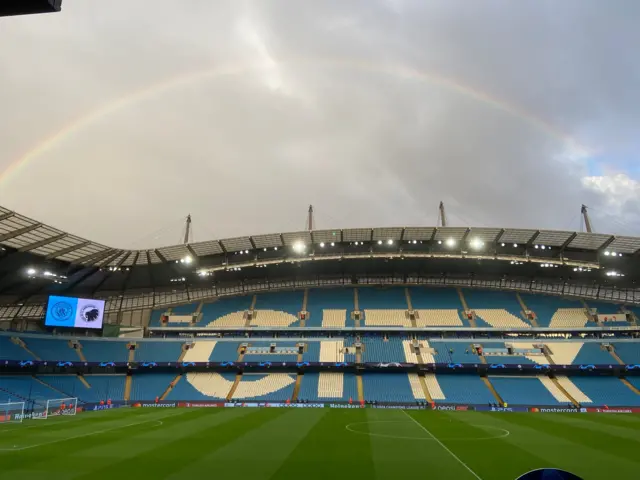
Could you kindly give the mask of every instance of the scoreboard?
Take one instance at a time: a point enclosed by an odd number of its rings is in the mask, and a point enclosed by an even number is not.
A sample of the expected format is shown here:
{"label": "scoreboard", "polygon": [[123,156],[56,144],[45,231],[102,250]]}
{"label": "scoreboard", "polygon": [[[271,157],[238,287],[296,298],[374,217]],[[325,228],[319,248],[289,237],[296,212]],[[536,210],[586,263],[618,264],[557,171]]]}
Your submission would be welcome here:
{"label": "scoreboard", "polygon": [[0,17],[5,16],[9,16],[44,13],[59,12],[61,9],[62,0],[0,0]]}

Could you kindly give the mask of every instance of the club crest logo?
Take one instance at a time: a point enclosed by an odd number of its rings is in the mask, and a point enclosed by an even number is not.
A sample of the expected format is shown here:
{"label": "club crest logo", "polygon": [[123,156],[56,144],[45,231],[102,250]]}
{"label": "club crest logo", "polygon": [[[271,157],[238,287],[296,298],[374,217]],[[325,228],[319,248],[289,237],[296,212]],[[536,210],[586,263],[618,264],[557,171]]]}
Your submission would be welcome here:
{"label": "club crest logo", "polygon": [[83,307],[80,313],[81,318],[86,322],[90,323],[95,321],[99,318],[100,310],[94,305],[88,304]]}
{"label": "club crest logo", "polygon": [[66,322],[72,317],[73,313],[73,306],[67,302],[61,301],[55,303],[51,309],[51,313],[54,320],[58,322]]}

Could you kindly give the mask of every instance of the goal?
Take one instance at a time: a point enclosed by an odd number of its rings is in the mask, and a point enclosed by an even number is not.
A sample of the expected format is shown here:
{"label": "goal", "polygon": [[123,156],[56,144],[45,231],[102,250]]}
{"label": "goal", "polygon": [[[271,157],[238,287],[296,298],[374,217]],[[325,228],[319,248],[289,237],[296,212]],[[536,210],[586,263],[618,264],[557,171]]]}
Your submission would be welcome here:
{"label": "goal", "polygon": [[0,424],[7,423],[21,423],[24,418],[25,402],[9,402],[7,403],[0,403]]}
{"label": "goal", "polygon": [[47,400],[45,408],[39,415],[33,415],[32,419],[46,419],[50,417],[61,416],[71,416],[76,415],[77,405],[77,397],[71,397],[69,398],[51,399]]}

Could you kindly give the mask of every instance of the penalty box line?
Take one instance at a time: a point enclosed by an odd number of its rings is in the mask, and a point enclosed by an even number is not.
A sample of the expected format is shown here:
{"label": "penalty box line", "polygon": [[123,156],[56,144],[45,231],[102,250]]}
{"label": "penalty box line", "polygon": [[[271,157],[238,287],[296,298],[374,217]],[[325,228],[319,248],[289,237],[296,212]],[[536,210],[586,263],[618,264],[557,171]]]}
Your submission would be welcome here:
{"label": "penalty box line", "polygon": [[454,453],[423,425],[419,422],[405,410],[401,411],[408,417],[417,425],[423,430],[446,451],[459,463],[470,473],[478,480],[482,480],[482,478]]}
{"label": "penalty box line", "polygon": [[155,419],[132,423],[110,428],[64,438],[38,444],[15,448],[0,448],[0,451],[10,452],[21,451],[33,448],[59,443],[64,441],[96,435],[112,431],[137,425],[141,425],[147,423],[156,422],[160,424],[158,426],[163,425],[162,419],[184,414],[186,412],[181,412],[177,414],[168,415]]}

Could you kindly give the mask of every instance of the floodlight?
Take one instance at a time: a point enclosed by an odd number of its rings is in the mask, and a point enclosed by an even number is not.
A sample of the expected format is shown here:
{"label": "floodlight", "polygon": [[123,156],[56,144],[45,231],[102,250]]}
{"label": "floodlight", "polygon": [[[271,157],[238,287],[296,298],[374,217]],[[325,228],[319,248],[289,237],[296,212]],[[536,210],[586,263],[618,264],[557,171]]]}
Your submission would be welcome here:
{"label": "floodlight", "polygon": [[266,252],[267,250],[266,246],[263,250]]}
{"label": "floodlight", "polygon": [[394,240],[391,239],[387,240],[387,244],[390,245],[394,244],[393,243],[393,241]]}
{"label": "floodlight", "polygon": [[205,270],[200,270],[198,273],[198,275],[202,276],[206,276],[207,275],[207,271]]}
{"label": "floodlight", "polygon": [[535,249],[539,249],[539,245],[535,245],[535,247],[534,245]]}
{"label": "floodlight", "polygon": [[306,248],[305,244],[301,241],[295,241],[293,245],[293,250],[297,253],[302,253],[304,252]]}
{"label": "floodlight", "polygon": [[324,248],[325,247],[325,243],[323,242],[321,242],[320,245],[321,248]]}
{"label": "floodlight", "polygon": [[504,247],[505,247],[505,243],[501,243],[501,246]]}
{"label": "floodlight", "polygon": [[440,240],[439,239],[437,243],[440,245],[442,244],[442,241]]}
{"label": "floodlight", "polygon": [[446,240],[446,245],[449,247],[454,247],[456,243],[456,241],[452,238],[450,238]]}
{"label": "floodlight", "polygon": [[417,244],[417,241],[415,240],[414,239],[412,243],[414,244]]}
{"label": "floodlight", "polygon": [[249,254],[249,250],[245,250],[245,254]]}
{"label": "floodlight", "polygon": [[617,253],[615,252],[611,252],[612,257],[613,256],[617,256]]}
{"label": "floodlight", "polygon": [[330,244],[332,247],[336,245],[335,244],[334,242],[330,242],[332,243]]}
{"label": "floodlight", "polygon": [[473,249],[478,249],[482,248],[483,244],[483,243],[480,239],[476,238],[473,238],[470,243]]}
{"label": "floodlight", "polygon": [[378,242],[378,245],[380,245],[382,244],[382,240],[378,240],[377,244]]}
{"label": "floodlight", "polygon": [[610,252],[609,251],[605,251],[604,254],[605,256],[609,256],[610,254]]}
{"label": "floodlight", "polygon": [[34,268],[30,268],[27,270],[27,274],[30,275],[34,275],[36,274],[36,270]]}
{"label": "floodlight", "polygon": [[518,246],[517,242],[516,244],[515,242],[513,245],[514,248],[517,248]]}
{"label": "floodlight", "polygon": [[278,249],[278,247],[274,247],[274,251],[277,251]]}
{"label": "floodlight", "polygon": [[546,247],[543,245],[541,245],[540,249],[541,248],[543,251]]}

